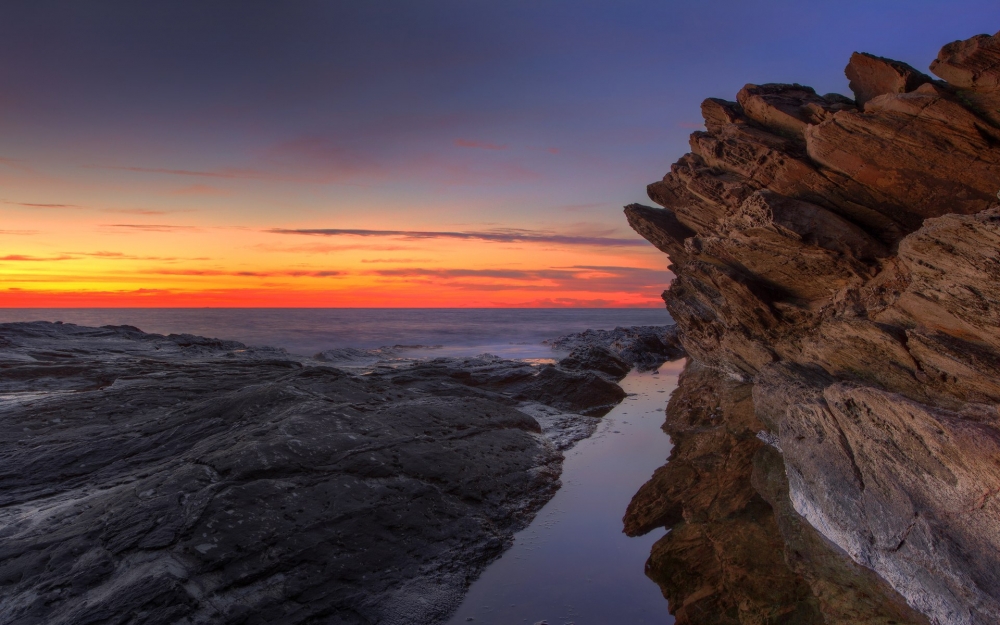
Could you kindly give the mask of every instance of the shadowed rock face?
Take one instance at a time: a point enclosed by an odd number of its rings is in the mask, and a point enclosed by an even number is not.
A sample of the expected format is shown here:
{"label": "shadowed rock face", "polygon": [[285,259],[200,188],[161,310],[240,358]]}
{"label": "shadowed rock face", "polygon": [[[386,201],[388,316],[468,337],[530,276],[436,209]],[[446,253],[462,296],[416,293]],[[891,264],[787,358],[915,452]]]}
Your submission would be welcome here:
{"label": "shadowed rock face", "polygon": [[[816,533],[866,571],[873,571],[934,623],[1000,623],[1000,385],[1000,139],[999,34],[946,45],[930,69],[946,81],[936,81],[899,62],[856,53],[846,69],[857,99],[818,95],[802,85],[747,85],[733,102],[707,100],[703,106],[707,131],[692,134],[691,149],[648,194],[664,208],[629,205],[625,213],[634,229],[669,255],[676,278],[664,297],[687,353],[700,363],[745,382],[766,439],[777,443],[752,489],[768,501],[786,545],[817,544]],[[626,523],[631,532],[677,522],[679,509],[654,505],[640,492]],[[824,612],[843,587],[799,568],[786,550],[786,561],[809,583]],[[706,444],[715,454],[738,448],[730,438]],[[738,622],[760,622],[740,615]]]}
{"label": "shadowed rock face", "polygon": [[257,623],[432,623],[448,615],[471,580],[556,491],[564,448],[593,431],[599,415],[625,395],[603,372],[532,366],[491,357],[448,359],[384,368],[357,375],[278,351],[192,336],[149,335],[130,327],[83,328],[65,323],[0,324],[0,622],[13,625],[116,623]]}

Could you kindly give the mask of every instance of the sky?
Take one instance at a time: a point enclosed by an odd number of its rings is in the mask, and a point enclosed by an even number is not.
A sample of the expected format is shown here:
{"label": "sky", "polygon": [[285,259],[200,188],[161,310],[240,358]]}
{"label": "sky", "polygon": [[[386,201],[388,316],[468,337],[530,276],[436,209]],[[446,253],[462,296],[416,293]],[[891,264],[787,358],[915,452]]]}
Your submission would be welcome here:
{"label": "sky", "polygon": [[850,93],[842,71],[852,52],[863,51],[902,60],[924,71],[944,43],[1000,30],[1000,4],[994,0],[738,1],[417,1],[176,2],[4,0],[0,16],[0,307],[146,306],[457,307],[663,306],[659,295],[671,280],[667,258],[628,229],[621,207],[647,200],[644,186],[662,177],[687,149],[688,134],[702,128],[698,105],[706,97],[732,98],[745,83],[800,82],[824,92]]}

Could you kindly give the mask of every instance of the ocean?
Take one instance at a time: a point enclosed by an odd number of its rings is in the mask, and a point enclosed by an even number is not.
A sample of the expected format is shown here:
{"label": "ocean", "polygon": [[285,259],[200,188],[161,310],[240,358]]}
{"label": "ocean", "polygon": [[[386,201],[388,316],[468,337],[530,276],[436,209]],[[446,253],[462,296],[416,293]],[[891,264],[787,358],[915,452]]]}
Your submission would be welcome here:
{"label": "ocean", "polygon": [[663,308],[597,309],[442,309],[424,308],[402,309],[374,308],[295,309],[279,308],[134,308],[128,309],[94,308],[90,309],[0,309],[0,322],[47,320],[91,326],[114,325],[131,325],[147,332],[163,334],[182,333],[239,341],[249,345],[279,347],[300,355],[311,356],[323,350],[347,347],[370,348],[398,345],[424,346],[413,351],[412,356],[469,356],[488,353],[507,358],[547,358],[553,351],[541,341],[588,329],[612,329],[617,326],[660,325],[672,323],[669,313]]}

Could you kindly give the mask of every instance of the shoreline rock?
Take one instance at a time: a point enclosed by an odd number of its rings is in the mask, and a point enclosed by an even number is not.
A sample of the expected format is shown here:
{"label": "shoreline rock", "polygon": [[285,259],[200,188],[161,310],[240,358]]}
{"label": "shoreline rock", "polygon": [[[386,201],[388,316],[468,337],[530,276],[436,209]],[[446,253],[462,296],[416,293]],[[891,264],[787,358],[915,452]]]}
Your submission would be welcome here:
{"label": "shoreline rock", "polygon": [[626,396],[612,376],[581,367],[539,366],[487,356],[372,365],[361,374],[278,350],[186,335],[155,336],[127,326],[96,328],[39,322],[0,325],[0,621],[17,625],[105,623],[311,623],[334,617],[341,623],[417,624],[441,621],[457,606],[466,587],[558,489],[563,451],[593,432],[601,416]]}
{"label": "shoreline rock", "polygon": [[[856,98],[818,94],[803,85],[747,85],[733,102],[709,99],[702,106],[707,130],[691,134],[691,150],[647,194],[664,208],[630,205],[624,209],[631,227],[670,257],[675,279],[663,295],[685,350],[697,361],[752,386],[753,411],[776,443],[762,452],[781,457],[793,512],[858,564],[875,572],[933,623],[972,625],[1000,622],[1000,464],[1000,286],[1000,37],[997,33],[946,45],[930,69],[943,80],[933,79],[904,64],[872,55],[854,54],[846,71]],[[789,508],[772,496],[772,508]]]}
{"label": "shoreline rock", "polygon": [[[583,332],[570,334],[542,342],[555,350],[572,352],[568,358],[570,362],[593,363],[594,369],[602,366],[617,369],[622,368],[614,359],[642,371],[656,370],[663,363],[685,357],[685,352],[679,341],[677,325],[649,326],[617,327],[613,330],[587,330]],[[566,359],[559,364],[566,363]]]}

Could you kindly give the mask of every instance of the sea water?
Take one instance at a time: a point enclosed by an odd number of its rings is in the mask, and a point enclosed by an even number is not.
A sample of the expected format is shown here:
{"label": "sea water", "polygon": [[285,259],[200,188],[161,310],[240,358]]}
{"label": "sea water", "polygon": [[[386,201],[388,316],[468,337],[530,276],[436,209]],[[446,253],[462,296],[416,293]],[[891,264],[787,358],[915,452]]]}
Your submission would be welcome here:
{"label": "sea water", "polygon": [[553,353],[542,341],[585,329],[612,329],[617,326],[660,325],[673,323],[665,309],[427,309],[279,309],[171,308],[95,309],[0,309],[0,322],[47,320],[91,326],[114,325],[131,325],[147,332],[163,334],[180,333],[240,341],[249,345],[279,347],[300,355],[310,356],[324,350],[347,347],[372,348],[397,345],[420,346],[434,349],[423,355],[470,356],[487,353],[509,358],[546,358]]}
{"label": "sea water", "polygon": [[633,495],[666,460],[671,448],[669,436],[661,429],[665,419],[664,410],[670,393],[675,389],[684,361],[663,364],[657,374],[633,371],[620,383],[630,396],[604,417],[596,433],[566,452],[560,489],[524,530],[515,535],[514,544],[475,581],[448,625],[531,625],[542,622],[552,625],[670,625],[674,620],[658,586],[644,576],[644,565],[654,542],[665,535],[663,528],[633,539],[624,535],[622,518]]}

